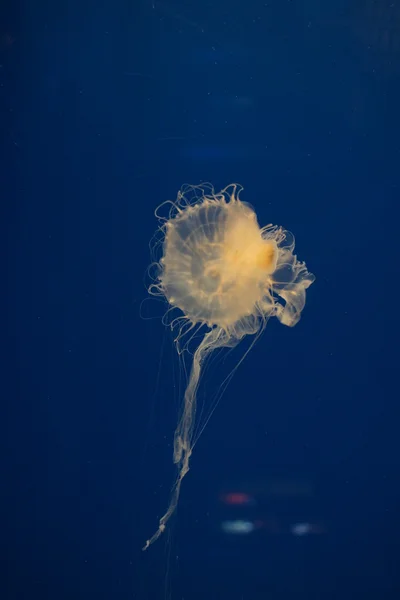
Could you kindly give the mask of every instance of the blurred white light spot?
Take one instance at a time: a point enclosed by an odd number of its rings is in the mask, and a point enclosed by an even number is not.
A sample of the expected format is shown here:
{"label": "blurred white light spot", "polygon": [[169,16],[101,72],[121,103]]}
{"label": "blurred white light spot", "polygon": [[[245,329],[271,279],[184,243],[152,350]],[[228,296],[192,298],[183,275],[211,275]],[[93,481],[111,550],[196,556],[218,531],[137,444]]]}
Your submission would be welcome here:
{"label": "blurred white light spot", "polygon": [[299,536],[301,536],[306,535],[312,531],[311,525],[308,523],[297,523],[291,526],[291,531],[294,535]]}
{"label": "blurred white light spot", "polygon": [[224,533],[240,535],[250,534],[255,528],[253,523],[249,521],[241,520],[234,520],[232,521],[223,521],[221,524],[221,528]]}

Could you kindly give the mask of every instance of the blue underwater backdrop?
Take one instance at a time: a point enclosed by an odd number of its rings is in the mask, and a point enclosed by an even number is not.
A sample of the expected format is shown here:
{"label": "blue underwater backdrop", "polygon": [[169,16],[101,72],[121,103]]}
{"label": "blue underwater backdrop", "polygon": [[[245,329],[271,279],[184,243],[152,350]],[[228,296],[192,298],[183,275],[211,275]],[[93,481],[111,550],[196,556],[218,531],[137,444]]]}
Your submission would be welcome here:
{"label": "blue underwater backdrop", "polygon": [[[164,600],[399,599],[400,590],[399,337],[400,49],[400,3],[395,0],[359,0],[328,2],[313,0],[103,0],[3,3],[0,9],[1,195],[4,255],[3,297],[4,337],[1,476],[1,600]],[[147,301],[149,243],[158,225],[153,212],[165,200],[174,200],[183,183],[196,184],[210,180],[217,191],[234,181],[243,185],[242,199],[253,205],[261,225],[278,224],[295,234],[297,255],[315,275],[299,325],[290,329],[271,318],[263,335],[238,368],[195,447],[177,511],[163,536],[145,552],[141,551],[166,508],[175,474],[172,458],[174,429],[179,418],[185,380],[170,330],[161,322],[166,305]],[[221,385],[249,346],[247,339],[233,351],[218,353],[210,362],[198,393],[204,423]]]}

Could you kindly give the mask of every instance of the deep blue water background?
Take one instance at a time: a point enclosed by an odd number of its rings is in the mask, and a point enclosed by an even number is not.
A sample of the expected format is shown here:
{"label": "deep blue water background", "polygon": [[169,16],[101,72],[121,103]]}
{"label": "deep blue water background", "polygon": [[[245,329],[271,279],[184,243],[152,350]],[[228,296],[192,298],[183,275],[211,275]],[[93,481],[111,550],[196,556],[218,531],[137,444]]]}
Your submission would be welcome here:
{"label": "deep blue water background", "polygon": [[[2,7],[1,32],[2,206],[8,264],[6,287],[7,344],[4,364],[1,509],[2,599],[190,599],[398,598],[400,467],[398,388],[398,208],[400,184],[400,3],[368,0],[324,3],[315,0],[225,1],[106,0],[102,2],[16,3]],[[273,322],[239,369],[194,451],[191,472],[184,482],[178,514],[168,533],[145,554],[140,550],[166,506],[173,474],[171,441],[178,414],[177,358],[170,337],[158,318],[144,321],[140,311],[156,205],[175,196],[182,183],[212,182],[217,190],[236,180],[245,187],[242,198],[254,204],[261,224],[277,223],[294,232],[299,256],[316,276],[301,322],[292,330]],[[240,347],[210,370],[201,399],[206,401],[242,354]],[[222,522],[238,518],[256,523],[258,531],[242,536],[222,532]],[[234,506],[221,502],[221,494],[239,491],[248,495],[250,505]],[[295,523],[309,523],[315,529],[308,535],[293,535]]]}

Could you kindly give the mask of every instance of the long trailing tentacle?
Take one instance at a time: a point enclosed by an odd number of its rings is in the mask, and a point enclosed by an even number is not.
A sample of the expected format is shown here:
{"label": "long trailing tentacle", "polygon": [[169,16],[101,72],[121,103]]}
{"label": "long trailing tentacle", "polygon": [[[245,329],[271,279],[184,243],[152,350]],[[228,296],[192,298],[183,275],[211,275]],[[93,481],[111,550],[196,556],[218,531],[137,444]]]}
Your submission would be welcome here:
{"label": "long trailing tentacle", "polygon": [[226,338],[223,332],[220,328],[215,327],[206,334],[193,355],[193,361],[188,383],[185,393],[181,416],[174,437],[174,452],[173,459],[178,469],[178,473],[171,492],[169,505],[164,515],[160,518],[158,528],[154,534],[146,542],[143,548],[145,550],[158,539],[160,535],[164,532],[166,525],[176,509],[178,503],[182,481],[189,470],[189,463],[193,447],[193,431],[196,413],[197,393],[202,367],[206,358],[214,349],[224,346],[226,342]]}

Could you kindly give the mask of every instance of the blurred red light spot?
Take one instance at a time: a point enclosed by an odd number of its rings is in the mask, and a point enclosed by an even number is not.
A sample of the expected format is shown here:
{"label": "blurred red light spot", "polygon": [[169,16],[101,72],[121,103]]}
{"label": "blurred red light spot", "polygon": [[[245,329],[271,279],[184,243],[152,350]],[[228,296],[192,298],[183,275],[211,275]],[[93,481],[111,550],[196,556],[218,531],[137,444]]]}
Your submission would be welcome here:
{"label": "blurred red light spot", "polygon": [[233,493],[228,493],[222,496],[222,499],[224,503],[231,505],[246,505],[252,503],[252,497],[246,493],[232,492]]}

